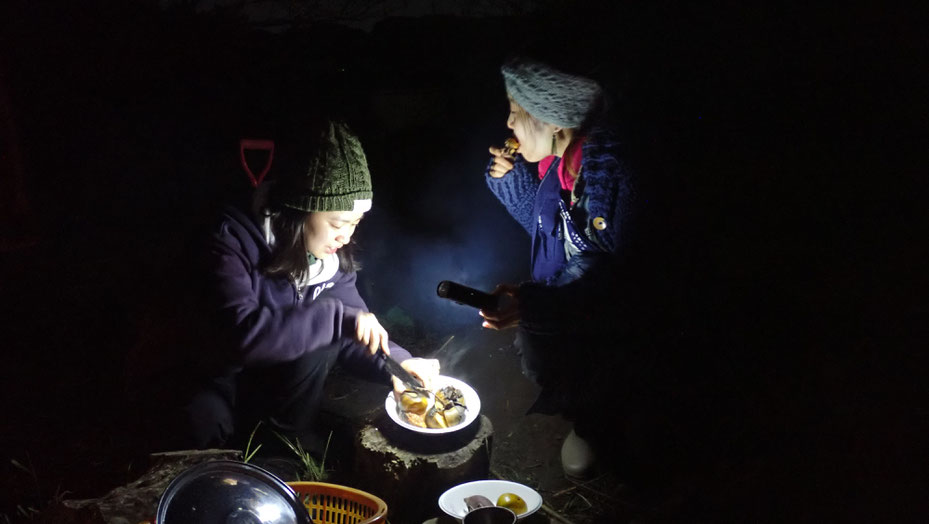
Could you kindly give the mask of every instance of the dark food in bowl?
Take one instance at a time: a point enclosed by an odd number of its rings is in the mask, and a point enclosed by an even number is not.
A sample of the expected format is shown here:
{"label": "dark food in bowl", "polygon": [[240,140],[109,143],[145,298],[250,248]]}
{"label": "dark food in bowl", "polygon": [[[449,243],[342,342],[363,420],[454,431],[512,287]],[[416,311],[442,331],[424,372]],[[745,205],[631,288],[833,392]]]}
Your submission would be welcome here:
{"label": "dark food in bowl", "polygon": [[465,498],[464,501],[466,505],[468,511],[472,511],[479,508],[484,507],[490,507],[495,505],[491,500],[484,496],[480,495],[474,495]]}

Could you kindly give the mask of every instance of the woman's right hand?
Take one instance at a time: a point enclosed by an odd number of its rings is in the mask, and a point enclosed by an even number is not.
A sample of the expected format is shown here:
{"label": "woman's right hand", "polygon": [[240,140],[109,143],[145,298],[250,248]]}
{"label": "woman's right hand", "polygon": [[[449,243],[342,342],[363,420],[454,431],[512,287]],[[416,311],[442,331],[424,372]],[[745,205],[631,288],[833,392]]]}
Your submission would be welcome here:
{"label": "woman's right hand", "polygon": [[388,340],[388,333],[380,324],[373,313],[367,312],[363,312],[358,314],[356,321],[356,331],[355,335],[357,340],[367,346],[369,351],[372,355],[377,353],[380,348],[385,354],[389,355]]}
{"label": "woman's right hand", "polygon": [[[436,387],[434,382],[440,371],[440,362],[436,359],[431,359],[414,357],[403,361],[400,366],[422,382],[424,388],[432,392]],[[395,396],[398,403],[400,402],[400,396],[407,388],[401,380],[394,376],[392,379]]]}
{"label": "woman's right hand", "polygon": [[489,175],[494,178],[500,178],[513,169],[514,163],[513,165],[514,158],[506,154],[503,148],[501,148],[490,146],[489,151],[492,156],[494,161],[489,171]]}
{"label": "woman's right hand", "polygon": [[519,309],[518,292],[518,286],[507,284],[499,284],[491,294],[500,298],[498,299],[499,306],[494,310],[480,310],[479,314],[484,318],[482,327],[498,330],[505,329],[518,325],[521,318]]}

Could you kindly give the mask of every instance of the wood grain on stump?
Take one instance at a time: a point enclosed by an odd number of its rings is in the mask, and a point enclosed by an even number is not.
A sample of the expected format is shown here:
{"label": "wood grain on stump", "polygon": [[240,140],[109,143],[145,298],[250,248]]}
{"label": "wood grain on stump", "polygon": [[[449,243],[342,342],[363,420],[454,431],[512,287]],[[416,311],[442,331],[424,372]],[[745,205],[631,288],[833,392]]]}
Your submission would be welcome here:
{"label": "wood grain on stump", "polygon": [[401,427],[384,414],[361,429],[355,443],[354,472],[360,488],[378,495],[388,504],[390,520],[397,522],[421,522],[442,513],[437,504],[439,496],[448,489],[461,483],[488,478],[493,430],[490,420],[482,414],[474,423],[459,431],[438,435],[420,434]]}

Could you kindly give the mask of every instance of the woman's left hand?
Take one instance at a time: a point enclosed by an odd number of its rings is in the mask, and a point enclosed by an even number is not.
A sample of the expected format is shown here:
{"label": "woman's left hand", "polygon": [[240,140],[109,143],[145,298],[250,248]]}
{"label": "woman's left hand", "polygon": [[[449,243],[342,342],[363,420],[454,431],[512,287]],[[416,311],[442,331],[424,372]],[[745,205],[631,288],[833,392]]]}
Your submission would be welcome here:
{"label": "woman's left hand", "polygon": [[[422,382],[424,388],[430,391],[434,390],[434,382],[440,371],[440,365],[437,359],[411,358],[402,362],[401,366]],[[407,389],[403,382],[392,376],[394,392],[399,400],[400,393]]]}
{"label": "woman's left hand", "polygon": [[518,292],[518,286],[507,284],[499,284],[491,294],[497,296],[499,305],[497,309],[493,310],[480,310],[479,313],[484,319],[482,327],[498,330],[505,329],[518,325],[521,318],[519,309]]}

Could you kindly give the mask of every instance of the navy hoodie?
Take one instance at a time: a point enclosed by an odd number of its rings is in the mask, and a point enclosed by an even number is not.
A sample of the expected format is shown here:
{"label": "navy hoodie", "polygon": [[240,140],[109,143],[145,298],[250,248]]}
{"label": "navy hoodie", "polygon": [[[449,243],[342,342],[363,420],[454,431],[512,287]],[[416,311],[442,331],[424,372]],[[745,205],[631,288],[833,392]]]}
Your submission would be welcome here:
{"label": "navy hoodie", "polygon": [[[334,269],[338,262],[334,255],[326,260],[330,266],[319,279],[302,288],[288,278],[265,276],[261,270],[271,251],[265,233],[254,218],[239,208],[226,208],[221,222],[211,235],[209,261],[214,281],[209,283],[214,295],[219,332],[223,334],[227,353],[222,359],[235,366],[260,366],[294,360],[306,352],[337,344],[341,346],[340,361],[362,374],[387,377],[382,361],[369,354],[367,347],[354,339],[357,315],[368,310],[356,287],[357,273]],[[401,362],[411,357],[409,351],[390,341],[390,352],[395,359]]]}

